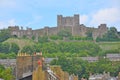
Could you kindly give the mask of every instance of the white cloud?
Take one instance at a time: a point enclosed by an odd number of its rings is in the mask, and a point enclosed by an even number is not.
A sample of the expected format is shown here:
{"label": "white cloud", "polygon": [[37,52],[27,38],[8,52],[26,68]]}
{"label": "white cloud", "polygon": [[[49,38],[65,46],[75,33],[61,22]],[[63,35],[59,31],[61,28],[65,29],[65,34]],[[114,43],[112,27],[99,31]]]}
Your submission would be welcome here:
{"label": "white cloud", "polygon": [[15,26],[16,25],[16,21],[13,19],[11,19],[7,21],[0,21],[0,29],[3,29],[8,27],[9,26]]}
{"label": "white cloud", "polygon": [[86,15],[80,15],[80,24],[86,24],[88,20],[88,16]]}
{"label": "white cloud", "polygon": [[92,19],[90,23],[92,25],[98,25],[102,23],[110,24],[113,25],[111,24],[116,24],[120,22],[120,10],[117,8],[108,8],[106,9],[102,9],[93,14]]}

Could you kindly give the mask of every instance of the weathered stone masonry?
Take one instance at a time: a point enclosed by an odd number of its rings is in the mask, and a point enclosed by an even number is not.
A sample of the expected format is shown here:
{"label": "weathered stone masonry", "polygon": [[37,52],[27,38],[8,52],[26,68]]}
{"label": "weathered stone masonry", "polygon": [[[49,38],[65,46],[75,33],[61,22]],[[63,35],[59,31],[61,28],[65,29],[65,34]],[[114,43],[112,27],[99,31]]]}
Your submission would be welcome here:
{"label": "weathered stone masonry", "polygon": [[98,28],[87,27],[83,24],[78,23],[80,22],[79,17],[80,17],[79,14],[75,14],[72,18],[72,16],[63,17],[62,15],[57,15],[57,27],[52,27],[46,26],[42,29],[31,30],[33,29],[31,28],[27,28],[25,31],[22,26],[20,30],[19,26],[9,26],[10,31],[11,29],[11,34],[14,35],[18,36],[19,37],[27,36],[28,38],[32,38],[32,36],[36,36],[34,37],[37,38],[40,36],[48,35],[47,36],[53,35],[57,35],[58,32],[62,30],[69,30],[73,36],[84,36],[82,37],[86,36],[86,32],[91,31],[92,33],[93,38],[95,39],[99,36],[101,37],[102,35],[106,33],[108,29],[107,28],[106,24],[100,24],[100,26],[98,26]]}

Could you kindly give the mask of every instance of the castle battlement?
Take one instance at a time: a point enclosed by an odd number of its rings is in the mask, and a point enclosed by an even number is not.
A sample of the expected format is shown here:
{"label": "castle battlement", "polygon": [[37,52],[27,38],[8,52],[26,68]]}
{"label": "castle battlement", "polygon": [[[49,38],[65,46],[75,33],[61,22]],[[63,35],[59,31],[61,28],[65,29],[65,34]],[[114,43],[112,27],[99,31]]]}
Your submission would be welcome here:
{"label": "castle battlement", "polygon": [[57,15],[57,25],[58,27],[71,26],[78,26],[79,24],[79,14],[75,14],[72,18],[72,16],[63,17],[62,15]]}
{"label": "castle battlement", "polygon": [[107,25],[105,24],[101,24],[97,27],[99,28],[95,28],[87,27],[83,24],[80,24],[79,14],[75,14],[72,16],[68,16],[64,17],[63,15],[57,15],[57,26],[55,27],[50,27],[46,26],[42,29],[31,30],[33,29],[31,28],[27,28],[27,30],[23,30],[23,28],[22,26],[20,30],[19,26],[9,26],[8,29],[11,30],[11,34],[14,35],[18,36],[19,37],[27,36],[28,38],[32,38],[32,36],[35,36],[37,40],[39,36],[42,36],[47,35],[45,36],[58,35],[56,34],[62,30],[66,30],[70,32],[73,36],[80,36],[85,37],[87,32],[90,31],[92,32],[94,40],[95,39],[99,36],[100,36],[100,37],[106,33],[108,29],[107,30]]}

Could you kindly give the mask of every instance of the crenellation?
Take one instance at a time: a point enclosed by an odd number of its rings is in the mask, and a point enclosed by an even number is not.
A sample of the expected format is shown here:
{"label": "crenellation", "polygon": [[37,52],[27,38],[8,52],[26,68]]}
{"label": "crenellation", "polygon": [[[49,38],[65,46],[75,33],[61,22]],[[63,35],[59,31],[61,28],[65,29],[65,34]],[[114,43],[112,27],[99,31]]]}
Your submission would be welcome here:
{"label": "crenellation", "polygon": [[62,17],[63,19],[62,15],[57,15],[57,24],[58,28],[60,26],[62,26]]}
{"label": "crenellation", "polygon": [[90,28],[92,27],[87,27],[83,24],[80,24],[79,15],[80,14],[74,14],[74,16],[68,16],[64,17],[61,15],[57,15],[57,27],[51,27],[45,26],[44,28],[40,29],[32,30],[32,28],[27,28],[25,31],[22,26],[20,30],[19,27],[20,26],[10,26],[7,28],[11,30],[11,34],[14,35],[18,36],[16,37],[21,37],[25,36],[31,39],[33,35],[34,36],[36,37],[34,38],[38,39],[39,36],[42,36],[47,35],[45,36],[58,35],[56,34],[62,30],[67,30],[74,36],[80,36],[84,37],[86,36],[86,32],[91,31],[92,33],[93,38],[96,39],[99,35],[99,37],[103,37],[101,36],[104,35],[108,30],[107,25],[105,24],[99,24],[101,25],[97,27],[99,28],[92,28],[94,27]]}
{"label": "crenellation", "polygon": [[106,33],[107,33],[108,29],[106,24],[100,24],[97,29],[96,28],[93,32],[93,37],[95,40],[98,36],[101,37]]}
{"label": "crenellation", "polygon": [[97,27],[100,29],[108,28],[106,26],[108,25],[105,24],[99,24],[101,25]]}
{"label": "crenellation", "polygon": [[53,28],[49,28],[49,30],[48,34],[49,32],[48,36],[52,35],[56,35],[58,32],[58,28],[56,27],[51,27]]}
{"label": "crenellation", "polygon": [[19,53],[16,60],[16,66],[17,64],[16,69],[17,67],[16,71],[17,69],[16,73],[17,71],[16,75],[18,79],[21,79],[22,78],[24,73],[31,72],[37,68],[38,64],[37,62],[39,62],[37,61],[42,59],[42,57],[39,52],[37,55],[37,53],[33,53],[36,55],[31,54],[33,55],[31,55],[24,53]]}
{"label": "crenellation", "polygon": [[8,30],[9,29],[13,31],[19,31],[19,26],[8,26]]}
{"label": "crenellation", "polygon": [[74,17],[74,26],[79,26],[80,25],[79,20],[79,14],[75,14]]}
{"label": "crenellation", "polygon": [[73,24],[73,18],[71,17],[65,17],[64,19],[65,23],[64,21],[64,26],[72,26]]}

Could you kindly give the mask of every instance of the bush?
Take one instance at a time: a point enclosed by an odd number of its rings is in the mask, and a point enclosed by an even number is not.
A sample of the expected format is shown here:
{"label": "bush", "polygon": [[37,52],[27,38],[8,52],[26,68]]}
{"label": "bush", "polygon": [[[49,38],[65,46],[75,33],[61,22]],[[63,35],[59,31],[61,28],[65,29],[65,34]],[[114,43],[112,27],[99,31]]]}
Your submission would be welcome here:
{"label": "bush", "polygon": [[24,46],[22,50],[21,51],[22,53],[26,53],[31,54],[35,52],[35,48],[34,50],[33,46]]}
{"label": "bush", "polygon": [[39,37],[38,40],[39,43],[42,43],[49,42],[48,37],[49,36],[42,36],[44,37]]}
{"label": "bush", "polygon": [[1,30],[0,33],[0,42],[2,42],[6,40],[11,37],[10,31],[6,29],[7,30]]}
{"label": "bush", "polygon": [[15,59],[16,58],[16,54],[14,53],[4,54],[6,53],[0,53],[0,59],[7,59],[7,58],[11,59]]}
{"label": "bush", "polygon": [[120,35],[117,33],[117,29],[114,27],[110,27],[110,28],[106,34],[101,37],[97,37],[96,41],[98,42],[101,41],[120,41],[120,38],[118,36]]}
{"label": "bush", "polygon": [[19,50],[19,46],[15,43],[0,43],[0,53],[6,53],[7,54],[12,52],[17,54]]}

